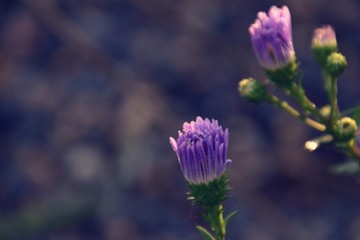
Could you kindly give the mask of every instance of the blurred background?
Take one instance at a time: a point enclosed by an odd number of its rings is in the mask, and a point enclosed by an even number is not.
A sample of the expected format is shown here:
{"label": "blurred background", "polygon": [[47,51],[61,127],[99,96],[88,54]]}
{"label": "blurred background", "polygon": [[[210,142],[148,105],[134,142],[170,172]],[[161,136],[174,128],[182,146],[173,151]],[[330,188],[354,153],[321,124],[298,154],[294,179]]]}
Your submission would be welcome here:
{"label": "blurred background", "polygon": [[360,104],[360,85],[360,2],[356,0],[251,1],[181,0],[0,0],[0,239],[39,240],[188,240],[201,239],[193,225],[202,223],[199,209],[191,207],[186,198],[187,188],[168,138],[176,135],[183,122],[193,120],[198,116],[218,119],[221,125],[230,130],[229,156],[234,162],[228,169],[233,197],[225,202],[225,214],[236,209],[239,213],[228,226],[228,239],[265,240],[280,239],[333,240],[360,239],[360,183],[358,177],[332,175],[328,168],[347,160],[330,145],[314,153],[307,152],[302,148],[305,141],[317,136],[316,132],[269,105],[256,105],[247,103],[238,96],[237,85],[240,79],[251,76],[263,80],[264,76],[253,52],[248,33],[248,27],[255,19],[258,11],[267,11],[271,5],[288,5],[292,14],[294,43],[304,76],[303,83],[310,98],[320,106],[326,104],[326,95],[323,90],[320,70],[312,57],[310,45],[313,29],[327,23],[335,27],[340,50],[348,59],[349,67],[339,81],[339,103],[342,110]]}

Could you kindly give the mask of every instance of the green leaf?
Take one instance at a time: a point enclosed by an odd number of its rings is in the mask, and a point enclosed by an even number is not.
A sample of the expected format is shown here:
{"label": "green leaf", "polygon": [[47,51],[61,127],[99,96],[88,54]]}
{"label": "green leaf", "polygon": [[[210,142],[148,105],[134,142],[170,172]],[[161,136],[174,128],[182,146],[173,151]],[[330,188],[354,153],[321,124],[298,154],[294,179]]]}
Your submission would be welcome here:
{"label": "green leaf", "polygon": [[225,227],[227,225],[230,220],[231,219],[240,211],[235,211],[231,213],[224,219]]}
{"label": "green leaf", "polygon": [[196,227],[202,236],[205,240],[215,240],[215,238],[204,228],[198,225]]}
{"label": "green leaf", "polygon": [[353,161],[348,161],[348,162],[333,166],[331,169],[331,172],[335,174],[342,175],[353,175],[359,172],[359,166],[357,162]]}

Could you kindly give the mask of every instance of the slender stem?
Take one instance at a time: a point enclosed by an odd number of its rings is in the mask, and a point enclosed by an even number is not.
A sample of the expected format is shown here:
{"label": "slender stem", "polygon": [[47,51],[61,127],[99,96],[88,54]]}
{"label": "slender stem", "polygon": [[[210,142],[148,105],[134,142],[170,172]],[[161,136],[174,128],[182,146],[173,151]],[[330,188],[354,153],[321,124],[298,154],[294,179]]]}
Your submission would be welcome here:
{"label": "slender stem", "polygon": [[325,134],[317,138],[310,140],[305,143],[305,149],[306,149],[311,152],[314,151],[322,145],[325,144],[327,144],[333,141],[334,140],[333,136],[329,134]]}
{"label": "slender stem", "polygon": [[290,93],[297,101],[304,110],[309,112],[314,115],[320,120],[323,121],[323,117],[321,115],[318,111],[315,104],[309,100],[304,91],[303,88],[294,82],[293,82],[288,90],[290,91]]}
{"label": "slender stem", "polygon": [[226,225],[223,216],[223,207],[220,203],[219,205],[212,206],[207,208],[206,211],[206,219],[209,223],[213,232],[215,233],[216,240],[225,240],[226,230]]}
{"label": "slender stem", "polygon": [[276,97],[272,95],[269,95],[267,99],[267,101],[273,104],[286,112],[292,116],[302,121],[309,126],[314,128],[322,132],[326,130],[326,126],[310,118],[300,114],[297,110],[290,106],[286,101],[282,101],[280,100]]}
{"label": "slender stem", "polygon": [[329,127],[332,131],[335,129],[335,125],[338,117],[339,115],[339,111],[337,99],[337,91],[338,93],[337,86],[337,78],[330,75],[325,72],[324,75],[325,84],[325,88],[327,92],[329,100],[330,106],[330,111],[329,124],[328,122]]}

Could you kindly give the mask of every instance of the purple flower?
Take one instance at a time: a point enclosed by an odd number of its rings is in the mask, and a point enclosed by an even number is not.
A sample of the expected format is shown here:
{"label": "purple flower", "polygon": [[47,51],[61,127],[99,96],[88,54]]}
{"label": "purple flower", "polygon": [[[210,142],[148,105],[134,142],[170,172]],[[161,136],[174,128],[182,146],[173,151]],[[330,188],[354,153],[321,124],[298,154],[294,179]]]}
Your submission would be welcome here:
{"label": "purple flower", "polygon": [[178,139],[176,140],[170,136],[170,143],[178,158],[182,172],[187,181],[193,184],[207,183],[215,179],[220,178],[225,171],[227,165],[231,163],[231,160],[227,159],[227,152],[229,137],[228,129],[223,130],[216,120],[212,119],[212,122],[208,119],[203,120],[201,117],[197,117],[195,122],[193,121],[189,123],[185,122],[183,125],[183,131],[178,131]]}
{"label": "purple flower", "polygon": [[284,6],[281,9],[274,6],[272,6],[269,11],[268,15],[264,12],[259,12],[255,21],[250,27],[249,30],[253,46],[258,59],[261,65],[268,70],[276,70],[284,67],[290,63],[291,61],[295,59],[295,54],[292,39],[292,30],[290,13],[288,7]]}
{"label": "purple flower", "polygon": [[314,30],[314,32],[312,42],[312,46],[315,47],[332,47],[336,48],[337,44],[336,35],[334,29],[330,26],[323,26],[325,27],[318,28]]}

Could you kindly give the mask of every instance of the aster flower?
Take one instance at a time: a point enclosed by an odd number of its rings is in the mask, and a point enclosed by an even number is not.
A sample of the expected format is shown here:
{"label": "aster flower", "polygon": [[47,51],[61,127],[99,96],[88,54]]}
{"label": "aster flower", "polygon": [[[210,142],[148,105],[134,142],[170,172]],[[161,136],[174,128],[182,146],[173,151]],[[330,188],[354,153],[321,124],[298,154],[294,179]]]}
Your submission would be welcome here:
{"label": "aster flower", "polygon": [[292,30],[290,13],[288,7],[284,6],[279,8],[272,6],[269,11],[268,15],[264,12],[259,12],[255,21],[250,27],[249,30],[253,46],[258,59],[261,65],[268,70],[276,70],[287,66],[290,62],[295,60],[295,54],[292,39]]}
{"label": "aster flower", "polygon": [[210,121],[207,117],[204,121],[201,117],[197,117],[195,122],[193,121],[189,123],[185,122],[183,125],[183,131],[178,131],[178,139],[176,140],[170,136],[170,143],[178,158],[183,175],[189,183],[194,184],[208,183],[213,180],[218,179],[222,176],[225,171],[226,167],[232,161],[227,158],[227,152],[229,137],[228,129],[223,130],[216,120]]}
{"label": "aster flower", "polygon": [[312,40],[312,46],[327,46],[336,47],[337,45],[336,35],[334,29],[330,26],[328,25],[323,27],[315,29],[314,32]]}
{"label": "aster flower", "polygon": [[312,47],[315,57],[319,64],[324,68],[327,63],[327,59],[332,53],[337,52],[337,44],[336,35],[334,29],[330,26],[323,26],[325,27],[318,28],[314,30],[314,32],[312,40]]}

